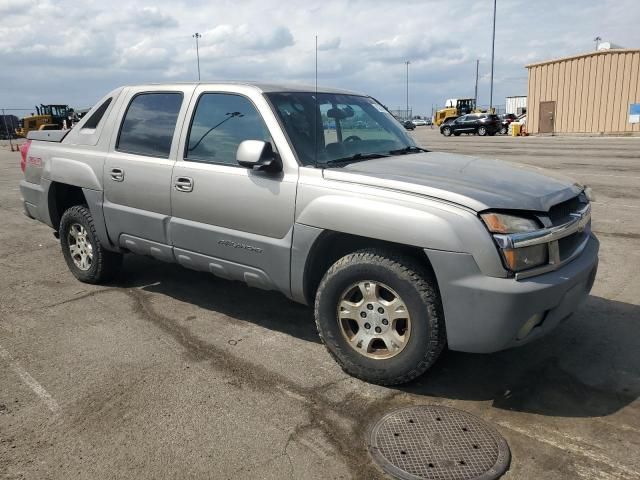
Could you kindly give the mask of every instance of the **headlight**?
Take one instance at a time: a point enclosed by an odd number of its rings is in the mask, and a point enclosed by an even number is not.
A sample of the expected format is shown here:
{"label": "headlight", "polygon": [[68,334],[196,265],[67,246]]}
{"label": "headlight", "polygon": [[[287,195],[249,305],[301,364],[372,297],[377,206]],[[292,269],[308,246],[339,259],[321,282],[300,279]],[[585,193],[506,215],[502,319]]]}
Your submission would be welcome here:
{"label": "headlight", "polygon": [[485,223],[490,232],[505,234],[526,232],[538,230],[540,226],[536,220],[521,217],[508,214],[491,212],[482,214],[481,217]]}
{"label": "headlight", "polygon": [[503,249],[502,251],[503,257],[508,268],[515,272],[520,271],[544,264],[548,262],[548,249],[547,244],[542,244],[514,249]]}
{"label": "headlight", "polygon": [[[548,248],[547,244],[540,244],[527,247],[515,248],[499,248],[506,267],[513,272],[517,272],[538,266],[548,263]],[[534,219],[503,213],[489,212],[480,215],[482,219],[490,232],[500,237],[500,235],[530,232],[538,230],[543,227],[538,221]]]}

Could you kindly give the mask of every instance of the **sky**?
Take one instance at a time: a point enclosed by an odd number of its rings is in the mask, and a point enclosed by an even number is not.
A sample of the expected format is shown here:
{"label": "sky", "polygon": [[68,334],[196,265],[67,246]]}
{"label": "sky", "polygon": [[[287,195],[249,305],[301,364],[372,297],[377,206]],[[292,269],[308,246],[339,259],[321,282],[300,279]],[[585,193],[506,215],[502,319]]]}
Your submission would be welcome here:
{"label": "sky", "polygon": [[[315,39],[318,35],[318,85],[351,89],[372,95],[391,109],[402,107],[406,104],[406,70],[405,61],[409,61],[409,102],[415,114],[430,114],[433,105],[442,105],[447,98],[472,97],[474,92],[476,59],[480,59],[479,104],[489,104],[489,93],[493,2],[489,0],[392,1],[374,0],[258,0],[152,0],[82,0],[0,0],[0,108],[28,108],[41,103],[64,103],[77,108],[90,107],[107,92],[119,86],[151,82],[197,81],[196,51],[193,33],[200,32],[200,63],[202,80],[245,80],[313,84]],[[527,63],[586,52],[595,49],[594,36],[630,48],[640,48],[640,0],[497,0],[494,87],[494,105],[504,105],[506,96],[527,94]]]}

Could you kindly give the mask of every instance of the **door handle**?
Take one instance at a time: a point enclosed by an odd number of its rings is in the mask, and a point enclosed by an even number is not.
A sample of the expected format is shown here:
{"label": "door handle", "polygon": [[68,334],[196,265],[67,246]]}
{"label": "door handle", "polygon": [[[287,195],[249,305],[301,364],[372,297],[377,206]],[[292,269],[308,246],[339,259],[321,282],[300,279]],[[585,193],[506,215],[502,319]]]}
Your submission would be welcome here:
{"label": "door handle", "polygon": [[189,192],[193,191],[193,179],[189,177],[177,177],[175,181],[174,186],[177,191],[185,192]]}
{"label": "door handle", "polygon": [[112,168],[110,172],[111,178],[113,181],[122,182],[124,179],[124,170],[120,168]]}

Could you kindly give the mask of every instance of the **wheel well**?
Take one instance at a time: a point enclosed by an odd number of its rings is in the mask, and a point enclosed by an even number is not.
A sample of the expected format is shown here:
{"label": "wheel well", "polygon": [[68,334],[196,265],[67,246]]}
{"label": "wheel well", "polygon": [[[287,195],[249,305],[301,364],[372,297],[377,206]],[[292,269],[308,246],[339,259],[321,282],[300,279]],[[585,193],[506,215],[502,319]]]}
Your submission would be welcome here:
{"label": "wheel well", "polygon": [[376,248],[383,249],[408,256],[424,264],[427,268],[433,271],[427,255],[421,248],[375,239],[331,231],[324,231],[316,240],[311,248],[305,265],[304,282],[303,286],[305,298],[309,305],[313,305],[316,292],[322,278],[326,272],[337,260],[350,253],[367,248]]}
{"label": "wheel well", "polygon": [[57,229],[60,223],[61,218],[64,212],[69,208],[75,205],[87,205],[86,199],[82,190],[80,187],[65,184],[56,182],[53,182],[49,188],[48,199],[49,213],[52,226]]}

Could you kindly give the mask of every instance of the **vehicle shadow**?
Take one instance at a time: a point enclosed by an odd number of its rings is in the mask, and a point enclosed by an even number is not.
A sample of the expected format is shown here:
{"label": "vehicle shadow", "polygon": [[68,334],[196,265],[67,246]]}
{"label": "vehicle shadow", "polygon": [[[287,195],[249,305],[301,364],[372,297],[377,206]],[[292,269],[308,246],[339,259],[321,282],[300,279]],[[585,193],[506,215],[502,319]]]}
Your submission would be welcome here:
{"label": "vehicle shadow", "polygon": [[140,288],[144,291],[166,295],[179,301],[192,304],[209,311],[217,312],[236,319],[253,323],[268,329],[284,333],[309,342],[320,343],[313,317],[312,309],[289,300],[281,293],[248,287],[244,282],[223,280],[207,273],[190,270],[174,264],[170,264],[137,255],[126,255],[121,274],[114,286],[121,288]]}
{"label": "vehicle shadow", "polygon": [[[471,401],[491,402],[495,408],[552,416],[571,417],[609,416],[640,397],[640,306],[592,296],[575,314],[548,336],[523,347],[492,354],[469,354],[447,351],[426,374],[407,385],[394,388],[414,395]],[[122,288],[140,288],[144,291],[166,295],[179,301],[194,304],[202,308],[314,343],[320,343],[311,308],[292,302],[281,294],[248,287],[243,283],[223,280],[206,273],[197,272],[139,256],[129,255],[125,261],[122,274],[116,286]]]}
{"label": "vehicle shadow", "polygon": [[549,416],[570,417],[590,417],[611,415],[636,400],[640,394],[640,306],[594,296],[590,296],[576,313],[546,337],[522,347],[492,354],[469,354],[447,351],[430,371],[415,381],[399,389],[413,394],[451,399],[492,402],[492,407]]}

